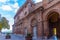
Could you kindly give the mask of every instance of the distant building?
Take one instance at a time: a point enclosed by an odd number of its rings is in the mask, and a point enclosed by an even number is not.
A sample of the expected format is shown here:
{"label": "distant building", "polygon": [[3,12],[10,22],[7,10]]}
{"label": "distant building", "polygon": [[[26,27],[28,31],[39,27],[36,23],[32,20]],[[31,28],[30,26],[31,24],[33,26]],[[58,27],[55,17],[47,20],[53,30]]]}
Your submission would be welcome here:
{"label": "distant building", "polygon": [[[14,26],[13,29],[14,33],[18,34],[27,35],[27,33],[31,33],[33,36],[42,37],[43,36],[49,38],[54,35],[56,35],[59,39],[60,37],[60,0],[44,0],[41,2],[37,3],[33,3],[32,0],[27,0],[22,7],[20,7],[16,14],[14,18],[14,24],[15,28]],[[54,31],[55,30],[57,31]]]}

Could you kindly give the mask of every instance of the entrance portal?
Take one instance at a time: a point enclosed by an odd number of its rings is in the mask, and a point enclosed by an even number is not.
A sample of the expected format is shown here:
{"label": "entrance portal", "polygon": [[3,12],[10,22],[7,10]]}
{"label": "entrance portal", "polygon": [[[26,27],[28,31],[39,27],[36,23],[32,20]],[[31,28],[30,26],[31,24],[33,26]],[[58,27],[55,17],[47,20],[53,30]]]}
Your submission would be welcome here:
{"label": "entrance portal", "polygon": [[24,33],[25,31],[25,36],[27,36],[27,28],[25,28]]}
{"label": "entrance portal", "polygon": [[33,39],[34,40],[38,39],[37,38],[37,26],[38,28],[37,24],[37,20],[36,19],[32,19],[31,24],[32,31]]}
{"label": "entrance portal", "polygon": [[56,35],[58,39],[59,37],[60,39],[60,30],[59,32],[60,26],[59,15],[58,13],[55,12],[51,13],[48,17],[49,29],[49,33],[48,38],[50,38],[54,35]]}
{"label": "entrance portal", "polygon": [[36,38],[37,36],[37,27],[33,27],[33,37]]}

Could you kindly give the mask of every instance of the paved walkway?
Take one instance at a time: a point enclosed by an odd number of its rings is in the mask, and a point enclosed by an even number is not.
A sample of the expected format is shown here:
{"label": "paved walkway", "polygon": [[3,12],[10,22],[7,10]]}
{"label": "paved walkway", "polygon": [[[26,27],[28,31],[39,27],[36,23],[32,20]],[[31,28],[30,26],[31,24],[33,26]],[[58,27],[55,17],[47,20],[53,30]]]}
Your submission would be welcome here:
{"label": "paved walkway", "polygon": [[[0,40],[25,40],[24,36],[22,36],[11,34],[11,39],[5,39],[5,36],[7,35],[3,34],[1,35],[0,36]],[[53,39],[43,39],[44,40],[51,40]],[[37,40],[37,39],[33,39],[33,40]],[[53,40],[57,40],[58,39],[54,39]],[[39,39],[39,40],[43,40],[41,39]],[[52,38],[53,38],[53,37],[52,36]]]}
{"label": "paved walkway", "polygon": [[11,34],[11,39],[5,39],[5,36],[7,35],[3,34],[1,35],[0,36],[0,40],[24,40],[24,37],[17,36],[13,34]]}
{"label": "paved walkway", "polygon": [[25,40],[23,36],[19,36],[12,34],[11,35],[11,40]]}

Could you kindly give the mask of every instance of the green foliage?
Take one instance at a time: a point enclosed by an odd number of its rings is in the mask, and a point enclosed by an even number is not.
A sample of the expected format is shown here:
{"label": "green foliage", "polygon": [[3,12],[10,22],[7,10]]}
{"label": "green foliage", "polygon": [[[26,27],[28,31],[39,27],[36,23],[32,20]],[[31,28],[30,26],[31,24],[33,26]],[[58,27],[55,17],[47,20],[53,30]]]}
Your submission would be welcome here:
{"label": "green foliage", "polygon": [[0,21],[0,31],[2,28],[2,23]]}
{"label": "green foliage", "polygon": [[28,31],[27,36],[32,36],[31,33],[30,34]]}
{"label": "green foliage", "polygon": [[5,30],[5,28],[9,29],[10,28],[9,21],[4,17],[2,17],[0,23],[0,31],[3,27]]}

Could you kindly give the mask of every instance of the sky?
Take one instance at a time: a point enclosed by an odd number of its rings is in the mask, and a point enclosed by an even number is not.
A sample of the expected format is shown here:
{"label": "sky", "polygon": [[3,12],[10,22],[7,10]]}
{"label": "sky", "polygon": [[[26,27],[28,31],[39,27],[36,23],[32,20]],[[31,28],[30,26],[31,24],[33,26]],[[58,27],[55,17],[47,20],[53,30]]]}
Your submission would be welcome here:
{"label": "sky", "polygon": [[[14,17],[18,9],[23,5],[26,0],[0,0],[0,13],[2,17],[6,17],[6,18],[9,22],[10,26],[10,30],[12,30],[12,26],[14,23]],[[42,1],[43,0],[34,0],[35,3]],[[5,30],[4,28],[3,30]],[[6,28],[6,30],[7,30],[7,29]]]}

